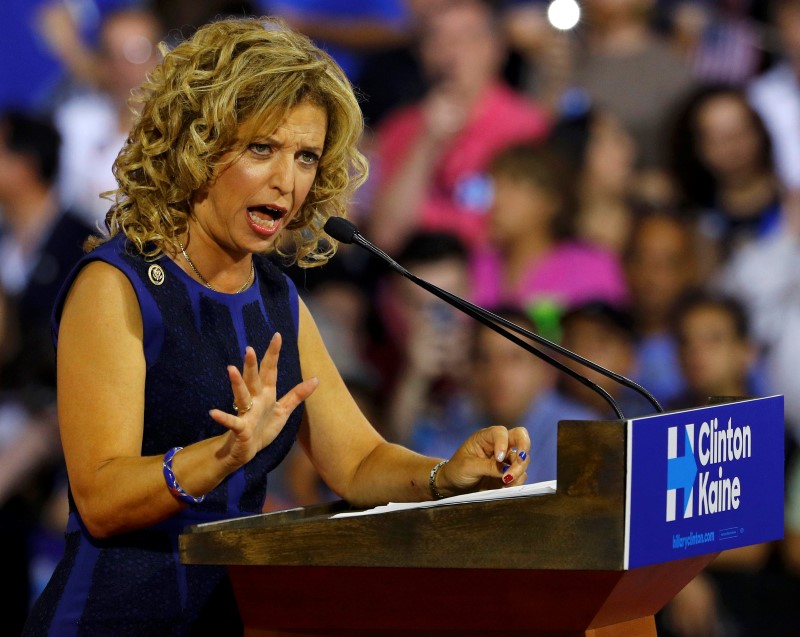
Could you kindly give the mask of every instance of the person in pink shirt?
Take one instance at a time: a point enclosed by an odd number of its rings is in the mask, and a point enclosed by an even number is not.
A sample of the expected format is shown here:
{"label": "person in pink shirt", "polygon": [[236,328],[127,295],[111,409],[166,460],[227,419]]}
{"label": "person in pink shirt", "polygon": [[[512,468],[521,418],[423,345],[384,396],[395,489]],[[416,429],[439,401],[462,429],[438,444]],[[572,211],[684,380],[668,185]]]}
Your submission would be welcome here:
{"label": "person in pink shirt", "polygon": [[375,193],[368,219],[369,232],[375,243],[390,253],[396,252],[412,232],[419,229],[453,231],[472,248],[485,243],[486,212],[491,198],[485,167],[496,152],[513,143],[542,137],[548,129],[548,117],[544,110],[517,93],[501,80],[501,70],[507,53],[491,7],[476,0],[460,0],[432,8],[422,16],[419,48],[421,61],[431,87],[420,102],[398,110],[387,118],[378,129],[373,161]]}
{"label": "person in pink shirt", "polygon": [[480,305],[514,304],[525,309],[539,322],[539,329],[548,330],[542,321],[557,318],[558,313],[585,302],[600,300],[618,306],[626,301],[627,293],[623,272],[618,258],[612,251],[574,240],[572,230],[575,207],[573,181],[567,168],[552,151],[542,145],[520,144],[501,151],[492,161],[489,172],[493,182],[494,197],[488,216],[488,231],[489,245],[477,251],[472,260],[473,300]]}

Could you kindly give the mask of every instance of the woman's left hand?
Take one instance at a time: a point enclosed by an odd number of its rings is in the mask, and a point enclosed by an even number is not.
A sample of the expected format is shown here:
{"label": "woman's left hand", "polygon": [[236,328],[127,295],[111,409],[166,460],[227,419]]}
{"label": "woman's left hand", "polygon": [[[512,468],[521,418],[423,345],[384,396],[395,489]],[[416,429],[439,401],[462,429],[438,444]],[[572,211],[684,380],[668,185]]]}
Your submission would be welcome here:
{"label": "woman's left hand", "polygon": [[468,438],[438,473],[436,480],[436,487],[441,494],[447,496],[467,492],[519,485],[525,483],[529,464],[530,440],[527,430],[523,427],[509,429],[499,425],[478,430]]}
{"label": "woman's left hand", "polygon": [[299,383],[279,398],[277,392],[278,363],[282,341],[280,334],[275,333],[260,364],[252,347],[247,346],[242,373],[233,365],[227,367],[233,393],[235,415],[219,409],[212,409],[209,413],[211,418],[228,430],[228,436],[219,456],[232,471],[247,463],[262,449],[272,442],[280,433],[294,409],[312,394],[319,382],[317,378],[311,378]]}

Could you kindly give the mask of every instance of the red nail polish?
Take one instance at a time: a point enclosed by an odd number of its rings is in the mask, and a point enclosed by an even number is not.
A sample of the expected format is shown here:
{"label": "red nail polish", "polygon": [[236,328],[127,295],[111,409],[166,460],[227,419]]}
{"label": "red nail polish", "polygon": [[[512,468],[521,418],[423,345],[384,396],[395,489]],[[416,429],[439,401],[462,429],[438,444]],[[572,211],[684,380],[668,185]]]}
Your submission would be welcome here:
{"label": "red nail polish", "polygon": [[508,484],[512,481],[514,480],[514,476],[512,474],[508,473],[502,477],[502,479],[503,483]]}

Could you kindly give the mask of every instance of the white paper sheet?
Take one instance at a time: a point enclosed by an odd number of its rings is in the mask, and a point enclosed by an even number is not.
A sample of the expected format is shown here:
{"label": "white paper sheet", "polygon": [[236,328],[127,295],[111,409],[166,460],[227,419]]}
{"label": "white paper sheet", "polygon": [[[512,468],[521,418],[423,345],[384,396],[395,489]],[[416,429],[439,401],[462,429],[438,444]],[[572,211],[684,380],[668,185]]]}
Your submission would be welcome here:
{"label": "white paper sheet", "polygon": [[548,481],[517,486],[465,494],[431,501],[404,503],[391,503],[362,511],[346,512],[333,515],[330,519],[379,514],[405,510],[437,507],[479,502],[553,494],[556,492],[556,480]]}

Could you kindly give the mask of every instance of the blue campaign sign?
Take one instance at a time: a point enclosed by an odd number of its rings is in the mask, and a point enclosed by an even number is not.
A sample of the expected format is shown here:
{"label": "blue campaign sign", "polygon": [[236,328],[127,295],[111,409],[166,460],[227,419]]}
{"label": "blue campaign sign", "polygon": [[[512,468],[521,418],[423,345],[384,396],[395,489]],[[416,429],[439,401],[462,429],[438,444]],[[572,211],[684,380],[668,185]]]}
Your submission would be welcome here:
{"label": "blue campaign sign", "polygon": [[625,568],[634,568],[783,538],[784,506],[784,413],[782,395],[657,415],[628,421],[628,452]]}

